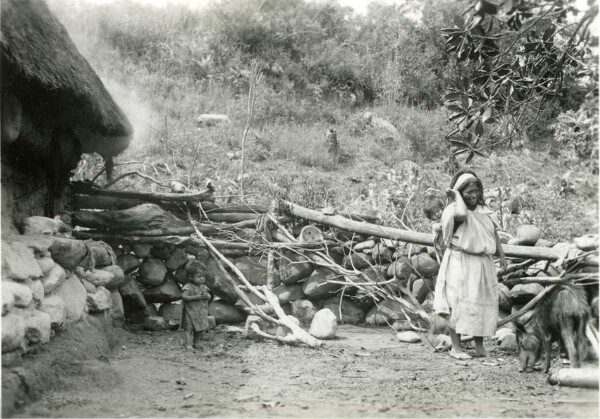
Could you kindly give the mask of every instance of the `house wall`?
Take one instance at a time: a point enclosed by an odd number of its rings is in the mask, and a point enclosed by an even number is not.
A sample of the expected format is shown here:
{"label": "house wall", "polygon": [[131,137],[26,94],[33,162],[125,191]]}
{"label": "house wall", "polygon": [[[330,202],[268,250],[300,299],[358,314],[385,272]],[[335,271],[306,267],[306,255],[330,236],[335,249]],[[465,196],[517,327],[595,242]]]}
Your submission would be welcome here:
{"label": "house wall", "polygon": [[23,218],[34,215],[46,215],[46,209],[48,176],[45,170],[41,167],[37,167],[33,170],[17,166],[14,162],[10,162],[3,153],[1,165],[1,226],[3,234],[15,232],[15,225],[19,225]]}

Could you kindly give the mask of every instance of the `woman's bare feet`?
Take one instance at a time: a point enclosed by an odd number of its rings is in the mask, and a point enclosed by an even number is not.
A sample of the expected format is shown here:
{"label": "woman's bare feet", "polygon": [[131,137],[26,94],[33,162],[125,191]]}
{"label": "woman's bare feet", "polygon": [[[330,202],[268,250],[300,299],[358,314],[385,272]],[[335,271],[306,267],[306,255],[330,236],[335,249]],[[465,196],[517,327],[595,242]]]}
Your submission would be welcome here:
{"label": "woman's bare feet", "polygon": [[471,359],[472,357],[466,353],[462,351],[463,350],[458,351],[454,349],[451,349],[449,353],[450,356],[456,359],[462,360]]}

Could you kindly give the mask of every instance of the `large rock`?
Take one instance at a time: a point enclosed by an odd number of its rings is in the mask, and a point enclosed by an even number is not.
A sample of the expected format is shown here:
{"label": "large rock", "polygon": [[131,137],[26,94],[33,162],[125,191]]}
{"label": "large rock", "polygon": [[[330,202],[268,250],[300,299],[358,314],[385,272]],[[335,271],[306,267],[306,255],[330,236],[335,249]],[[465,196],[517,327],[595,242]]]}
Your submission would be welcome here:
{"label": "large rock", "polygon": [[8,313],[13,309],[15,301],[14,296],[11,292],[4,292],[4,289],[1,294],[2,300],[2,316],[6,315]]}
{"label": "large rock", "polygon": [[147,302],[158,303],[165,303],[175,301],[181,299],[181,291],[177,283],[172,275],[168,274],[165,278],[164,282],[158,286],[146,289],[143,293],[145,298]]}
{"label": "large rock", "polygon": [[302,292],[310,299],[322,299],[330,297],[341,289],[342,285],[327,282],[332,280],[336,281],[340,281],[339,274],[327,268],[321,267],[317,267],[303,285]]}
{"label": "large rock", "polygon": [[349,255],[345,256],[342,262],[342,264],[345,268],[361,270],[367,268],[373,264],[373,258],[369,255],[362,253],[358,252],[354,252]]}
{"label": "large rock", "polygon": [[113,280],[105,285],[101,285],[110,290],[115,289],[120,287],[130,280],[130,277],[125,274],[121,267],[117,265],[109,265],[99,269],[111,273],[113,276]]}
{"label": "large rock", "polygon": [[128,274],[138,269],[141,264],[140,260],[135,255],[129,254],[125,254],[117,256],[117,265],[122,269],[125,274]]}
{"label": "large rock", "polygon": [[512,304],[510,295],[510,291],[506,285],[499,283],[497,288],[498,288],[499,309],[505,312],[510,312],[511,310]]}
{"label": "large rock", "polygon": [[22,317],[14,313],[8,313],[7,315],[2,317],[2,353],[8,352],[19,349],[25,349],[25,321]]}
{"label": "large rock", "polygon": [[24,219],[21,223],[21,233],[24,235],[33,235],[37,234],[48,235],[54,235],[70,231],[70,229],[59,219],[55,219],[39,216],[32,216]]}
{"label": "large rock", "polygon": [[387,247],[383,242],[378,242],[372,249],[371,257],[376,264],[383,264],[392,262],[392,257],[394,252]]}
{"label": "large rock", "polygon": [[44,298],[45,292],[42,282],[39,280],[33,280],[29,279],[23,283],[32,290],[33,301],[37,308],[41,302]]}
{"label": "large rock", "polygon": [[[111,283],[114,279],[114,275],[107,271],[96,269],[85,270],[81,267],[77,267],[74,271],[78,278],[82,279],[86,281],[95,287],[106,287],[106,285]],[[90,292],[90,290],[86,287],[87,291]]]}
{"label": "large rock", "polygon": [[87,292],[75,274],[72,274],[53,292],[62,298],[65,303],[66,311],[66,323],[71,323],[80,320],[84,315],[87,305],[86,301],[87,299]]}
{"label": "large rock", "polygon": [[149,258],[144,261],[140,266],[139,271],[138,281],[144,284],[152,287],[160,285],[164,281],[167,270],[165,264],[161,260],[154,258]]}
{"label": "large rock", "polygon": [[21,283],[14,282],[10,281],[2,281],[1,284],[2,293],[13,294],[14,304],[15,307],[24,308],[28,307],[33,301],[33,294],[31,289],[27,286]]}
{"label": "large rock", "polygon": [[323,308],[328,308],[334,313],[339,323],[357,324],[362,322],[365,317],[365,312],[354,302],[348,299],[340,299],[337,295],[325,301]]}
{"label": "large rock", "polygon": [[402,313],[401,308],[401,304],[393,300],[383,300],[371,309],[367,314],[365,321],[366,324],[371,325],[384,325],[393,324],[397,320],[398,320],[402,317],[400,313]]}
{"label": "large rock", "polygon": [[112,304],[111,312],[111,316],[113,321],[113,325],[117,327],[122,327],[125,321],[124,308],[121,293],[116,289],[112,289],[114,290],[110,290],[111,298],[111,306]]}
{"label": "large rock", "polygon": [[34,279],[42,277],[42,271],[34,256],[33,251],[23,243],[16,241],[12,241],[2,240],[1,244],[2,276],[17,281],[23,281],[27,279]]}
{"label": "large rock", "polygon": [[206,284],[213,294],[228,302],[233,303],[237,302],[238,296],[233,285],[230,281],[220,270],[216,262],[211,258],[206,264],[205,274],[206,280]]}
{"label": "large rock", "polygon": [[423,303],[434,289],[432,280],[419,278],[413,282],[412,287],[412,292],[415,297],[419,303]]}
{"label": "large rock", "polygon": [[55,263],[51,257],[45,256],[46,257],[36,258],[36,260],[41,270],[43,275],[47,275],[51,270],[54,267]]}
{"label": "large rock", "polygon": [[337,319],[334,313],[328,308],[325,308],[318,311],[315,315],[312,321],[310,326],[309,333],[316,338],[321,339],[331,339],[335,338],[337,330]]}
{"label": "large rock", "polygon": [[298,282],[311,275],[314,270],[314,264],[308,261],[306,256],[295,254],[297,253],[284,253],[281,257],[279,263],[279,275],[281,283],[288,285],[296,284]]}
{"label": "large rock", "polygon": [[176,322],[180,324],[182,320],[183,304],[164,303],[160,306],[158,311],[159,315],[163,317],[167,323],[171,324],[171,322]]}
{"label": "large rock", "polygon": [[409,278],[412,272],[411,261],[405,257],[401,257],[389,266],[388,271],[388,277],[395,277],[400,280],[401,284],[406,285],[406,282]]}
{"label": "large rock", "polygon": [[280,303],[283,304],[296,300],[304,298],[304,295],[302,291],[302,284],[288,285],[283,285],[283,284],[273,289],[273,293],[278,297]]}
{"label": "large rock", "polygon": [[30,315],[24,317],[25,329],[25,339],[29,345],[48,343],[50,341],[51,327],[51,316],[47,313],[39,310],[35,310],[28,314]]}
{"label": "large rock", "polygon": [[529,284],[519,284],[515,286],[511,289],[509,293],[510,299],[513,305],[516,304],[522,305],[527,303],[545,289],[542,285],[535,283],[531,283]]}
{"label": "large rock", "polygon": [[129,309],[126,308],[125,312],[125,316],[128,322],[132,324],[143,324],[145,319],[149,317],[155,317],[159,316],[158,312],[154,304],[150,303],[143,308],[133,307]]}
{"label": "large rock", "polygon": [[87,305],[89,313],[97,313],[112,309],[112,298],[111,294],[109,290],[102,286],[98,286],[95,293],[87,295]]}
{"label": "large rock", "polygon": [[375,305],[375,301],[370,293],[369,289],[359,289],[354,297],[354,301],[359,308],[365,312],[367,312]]}
{"label": "large rock", "polygon": [[424,252],[416,255],[411,258],[411,262],[414,268],[419,274],[425,278],[431,278],[437,275],[439,269],[439,265],[436,259],[432,258],[428,253]]}
{"label": "large rock", "polygon": [[168,260],[168,259],[175,248],[175,246],[171,244],[167,243],[157,244],[153,245],[150,251],[150,255],[154,258],[164,261]]}
{"label": "large rock", "polygon": [[260,259],[252,256],[242,256],[234,260],[235,265],[252,285],[267,285],[267,258]]}
{"label": "large rock", "polygon": [[152,246],[149,244],[141,244],[137,243],[132,245],[132,248],[134,253],[137,257],[142,259],[146,258],[150,256],[150,251]]}
{"label": "large rock", "polygon": [[55,264],[53,267],[41,280],[44,288],[45,294],[49,294],[53,292],[56,288],[62,284],[66,278],[66,273],[64,269],[59,264]]}
{"label": "large rock", "polygon": [[235,306],[219,301],[214,301],[209,304],[209,315],[214,317],[217,324],[236,324],[244,322],[246,316],[239,311]]}
{"label": "large rock", "polygon": [[400,342],[409,343],[416,343],[421,342],[421,338],[416,332],[412,331],[402,331],[404,332],[399,332],[397,333],[397,337]]}
{"label": "large rock", "polygon": [[171,254],[169,258],[165,263],[166,267],[170,272],[176,270],[187,263],[188,259],[187,255],[182,248],[177,248]]}
{"label": "large rock", "polygon": [[599,245],[599,234],[588,234],[583,236],[573,239],[574,243],[577,247],[583,251],[590,251],[598,249]]}
{"label": "large rock", "polygon": [[62,297],[58,295],[50,295],[43,300],[40,307],[40,311],[44,312],[48,314],[50,318],[52,328],[57,328],[62,326],[66,320],[67,313],[66,309],[66,305]]}
{"label": "large rock", "polygon": [[143,326],[145,330],[152,331],[162,331],[167,329],[167,323],[163,317],[157,316],[149,316],[144,319]]}
{"label": "large rock", "polygon": [[146,300],[138,283],[133,278],[124,285],[119,288],[119,291],[123,299],[124,307],[127,312],[130,309],[141,309],[145,308],[147,304]]}
{"label": "large rock", "polygon": [[308,300],[296,300],[291,303],[291,314],[299,320],[303,324],[309,324],[314,317],[317,311],[314,306],[312,302]]}
{"label": "large rock", "polygon": [[541,230],[537,226],[533,225],[522,225],[517,228],[516,233],[516,238],[517,242],[513,244],[527,246],[534,246],[539,239],[540,239],[542,235]]}

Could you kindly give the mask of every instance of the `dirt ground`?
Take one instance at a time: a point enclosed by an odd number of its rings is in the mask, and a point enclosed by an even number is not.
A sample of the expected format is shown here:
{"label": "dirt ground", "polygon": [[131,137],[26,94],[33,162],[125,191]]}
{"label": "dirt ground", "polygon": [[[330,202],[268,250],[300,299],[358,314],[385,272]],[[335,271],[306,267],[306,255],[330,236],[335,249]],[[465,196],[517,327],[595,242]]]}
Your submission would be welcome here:
{"label": "dirt ground", "polygon": [[[444,354],[434,353],[426,345],[399,343],[389,328],[371,328],[343,325],[338,328],[338,339],[328,342],[323,349],[284,346],[274,342],[253,342],[221,326],[214,331],[202,352],[193,353],[182,351],[179,332],[148,333],[118,330],[118,343],[111,357],[83,361],[76,375],[67,376],[64,384],[48,392],[16,414],[21,417],[195,417],[202,416],[237,417],[241,416],[280,417],[453,417],[458,416],[491,417],[598,417],[598,391],[552,386],[546,383],[546,375],[540,372],[524,374],[518,372],[518,363],[515,355],[492,351],[486,360],[457,361]],[[486,348],[493,350],[493,342],[486,342]]]}

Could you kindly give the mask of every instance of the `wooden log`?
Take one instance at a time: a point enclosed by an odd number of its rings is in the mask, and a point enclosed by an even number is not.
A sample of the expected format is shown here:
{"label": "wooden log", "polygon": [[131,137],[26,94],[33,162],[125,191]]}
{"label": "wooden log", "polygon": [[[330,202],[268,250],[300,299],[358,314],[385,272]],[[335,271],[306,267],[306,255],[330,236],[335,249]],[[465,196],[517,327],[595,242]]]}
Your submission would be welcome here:
{"label": "wooden log", "polygon": [[[108,233],[118,237],[122,235],[146,237],[152,237],[176,235],[182,236],[192,234],[195,232],[194,227],[189,226],[185,227],[179,227],[142,230],[129,230],[125,232],[117,233]],[[225,231],[233,231],[254,226],[255,222],[250,220],[234,224],[224,224],[220,225],[210,224],[195,224],[199,231],[200,231],[204,234],[216,234]],[[92,238],[94,234],[105,235],[106,231],[89,230],[87,231],[80,231],[75,234],[79,234],[88,233],[88,238]]]}
{"label": "wooden log", "polygon": [[139,199],[123,198],[104,196],[98,196],[73,194],[71,201],[71,207],[73,210],[92,209],[115,210],[119,210],[131,208],[146,203],[145,201]]}
{"label": "wooden log", "polygon": [[260,214],[250,213],[206,213],[206,216],[203,215],[202,219],[206,219],[212,222],[219,222],[236,223],[244,221],[255,220],[260,216]]}
{"label": "wooden log", "polygon": [[72,221],[75,226],[100,229],[121,231],[145,229],[160,229],[178,227],[187,227],[188,222],[180,219],[156,205],[148,203],[124,210],[112,211],[101,211],[103,212],[81,210],[72,214]]}
{"label": "wooden log", "polygon": [[548,382],[553,385],[599,389],[599,383],[598,368],[569,368],[567,369],[560,369],[556,372],[551,374],[548,378]]}
{"label": "wooden log", "polygon": [[78,266],[88,269],[99,267],[112,265],[116,263],[116,256],[110,247],[106,243],[100,242],[93,242],[77,240],[52,236],[44,236],[51,238],[52,242],[48,249],[54,261],[66,268],[71,270]]}
{"label": "wooden log", "polygon": [[[433,236],[429,233],[424,233],[416,232],[350,220],[338,215],[326,215],[320,212],[302,207],[287,201],[284,201],[288,213],[293,216],[317,223],[372,236],[402,241],[427,246],[433,246]],[[508,257],[513,257],[527,259],[557,260],[561,257],[556,249],[541,247],[533,247],[510,245],[503,245],[504,254]],[[580,262],[585,265],[598,266],[598,258],[587,257]]]}
{"label": "wooden log", "polygon": [[213,188],[208,188],[202,191],[194,193],[186,194],[151,192],[143,192],[121,191],[100,189],[84,182],[76,182],[71,184],[71,188],[74,193],[84,195],[104,196],[135,199],[152,202],[168,201],[171,202],[201,202],[212,198],[214,190]]}
{"label": "wooden log", "polygon": [[237,204],[235,205],[221,205],[208,202],[202,202],[201,205],[203,210],[208,214],[236,213],[246,213],[263,214],[269,212],[269,207],[264,205]]}

